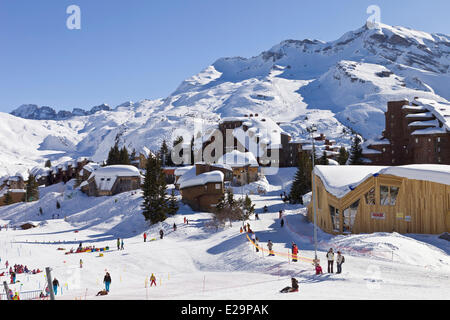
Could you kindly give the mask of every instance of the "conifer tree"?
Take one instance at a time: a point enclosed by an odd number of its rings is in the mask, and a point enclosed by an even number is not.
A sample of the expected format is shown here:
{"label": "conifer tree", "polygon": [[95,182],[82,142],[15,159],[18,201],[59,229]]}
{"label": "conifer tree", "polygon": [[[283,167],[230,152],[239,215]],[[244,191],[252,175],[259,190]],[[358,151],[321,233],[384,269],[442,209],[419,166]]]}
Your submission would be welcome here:
{"label": "conifer tree", "polygon": [[322,157],[319,160],[319,164],[322,165],[329,165],[329,161],[326,154],[326,152],[324,149]]}
{"label": "conifer tree", "polygon": [[359,165],[363,164],[362,159],[362,154],[361,139],[359,135],[355,135],[351,149],[348,161],[350,165]]}
{"label": "conifer tree", "polygon": [[312,190],[311,183],[312,164],[312,160],[306,152],[302,152],[299,158],[298,168],[290,191],[289,197],[293,203],[303,204],[303,195],[311,191]]}
{"label": "conifer tree", "polygon": [[249,219],[250,216],[255,213],[255,204],[252,204],[252,202],[249,196],[247,194],[246,196],[243,203],[243,207],[245,215],[244,218],[245,220]]}
{"label": "conifer tree", "polygon": [[34,176],[30,174],[27,182],[26,189],[26,193],[27,197],[25,201],[27,202],[30,201],[35,201],[39,199],[38,183],[36,181]]}
{"label": "conifer tree", "polygon": [[171,158],[169,149],[167,145],[166,140],[163,140],[159,153],[160,160],[162,164],[162,166],[167,166],[171,165]]}
{"label": "conifer tree", "polygon": [[153,224],[164,221],[167,217],[168,206],[167,193],[167,187],[164,174],[162,170],[160,160],[150,155],[147,162],[145,178],[142,186],[143,194],[143,203],[141,206],[145,219]]}
{"label": "conifer tree", "polygon": [[339,151],[339,155],[337,160],[340,165],[345,165],[347,162],[349,155],[349,154],[345,147],[343,146],[342,145]]}
{"label": "conifer tree", "polygon": [[119,159],[117,164],[124,165],[130,165],[130,157],[128,151],[124,145],[123,147],[119,153]]}
{"label": "conifer tree", "polygon": [[120,152],[119,147],[117,141],[113,147],[112,146],[109,152],[107,162],[106,160],[106,165],[110,166],[111,165],[116,165],[120,163]]}
{"label": "conifer tree", "polygon": [[172,189],[171,196],[169,197],[168,206],[168,214],[171,215],[175,215],[177,212],[179,208],[177,201],[177,198],[176,198],[174,189]]}
{"label": "conifer tree", "polygon": [[51,168],[52,165],[50,160],[46,160],[45,165],[45,167],[50,168]]}

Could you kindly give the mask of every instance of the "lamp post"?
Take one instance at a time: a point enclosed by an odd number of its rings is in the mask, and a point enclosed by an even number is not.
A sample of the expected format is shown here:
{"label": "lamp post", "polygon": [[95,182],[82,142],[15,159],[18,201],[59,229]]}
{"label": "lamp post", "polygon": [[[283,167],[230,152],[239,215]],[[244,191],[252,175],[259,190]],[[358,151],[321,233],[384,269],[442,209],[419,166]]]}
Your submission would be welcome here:
{"label": "lamp post", "polygon": [[313,178],[312,185],[312,196],[313,206],[314,216],[313,220],[314,226],[314,240],[315,258],[315,262],[317,262],[317,233],[316,216],[317,208],[316,210],[315,190],[316,192],[315,185],[315,176],[314,172],[315,164],[315,147],[314,142],[313,133],[317,131],[317,129],[315,125],[310,126],[306,129],[309,133],[311,138],[312,144],[312,169],[313,167],[312,174]]}

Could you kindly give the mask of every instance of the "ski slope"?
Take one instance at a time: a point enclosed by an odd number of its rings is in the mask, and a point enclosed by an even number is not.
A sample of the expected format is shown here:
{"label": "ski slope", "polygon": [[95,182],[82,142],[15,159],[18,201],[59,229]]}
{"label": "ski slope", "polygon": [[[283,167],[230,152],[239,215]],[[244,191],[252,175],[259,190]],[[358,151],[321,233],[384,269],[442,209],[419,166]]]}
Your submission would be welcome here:
{"label": "ski slope", "polygon": [[[318,230],[318,255],[325,273],[319,276],[315,275],[312,264],[300,261],[294,264],[283,255],[272,257],[257,253],[244,234],[239,234],[240,221],[217,231],[209,226],[211,214],[192,211],[189,207],[182,205],[177,215],[160,224],[150,227],[145,222],[140,212],[140,192],[130,192],[111,197],[89,198],[73,188],[73,180],[65,185],[61,184],[41,189],[41,198],[39,202],[0,207],[0,224],[19,225],[24,222],[32,221],[41,226],[28,230],[1,229],[0,234],[0,273],[4,271],[5,262],[27,265],[31,269],[51,267],[61,286],[56,298],[66,300],[82,299],[91,300],[127,299],[140,300],[200,300],[219,299],[244,300],[265,299],[269,300],[286,299],[449,299],[450,243],[433,235],[402,235],[394,233],[382,233],[342,236],[332,236]],[[274,251],[287,254],[293,240],[299,247],[301,257],[314,258],[313,225],[305,219],[306,210],[303,206],[282,204],[279,193],[289,190],[292,168],[281,169],[278,176],[269,176],[260,184],[266,186],[267,193],[263,195],[250,194],[261,220],[255,221],[253,217],[248,221],[265,249],[268,239],[274,241]],[[14,290],[25,292],[44,288],[45,277],[43,273],[36,275],[18,274],[19,283],[9,286]],[[331,247],[341,250],[346,258],[342,274],[326,274],[325,253]],[[111,247],[101,258],[98,253],[66,254],[57,248],[69,249],[78,247],[80,241],[84,246]],[[104,288],[102,282],[106,270],[111,273],[112,281],[110,295],[97,297],[96,293]],[[282,294],[278,291],[290,284],[290,277],[297,277],[300,288],[298,293]],[[280,228],[279,210],[285,210],[285,226]],[[117,237],[124,238],[124,250],[117,250],[116,241]],[[157,286],[149,287],[152,272],[157,277]],[[159,239],[159,228],[165,229],[164,239]],[[148,242],[143,241],[143,231],[149,232]],[[56,199],[61,203],[61,210],[56,210]],[[241,197],[240,189],[236,187],[235,196]],[[269,210],[266,214],[261,211],[265,204]],[[39,207],[43,209],[44,215],[38,217]],[[189,218],[189,224],[183,224],[183,217]],[[83,268],[79,268],[79,259],[84,261]],[[58,212],[61,219],[51,219]],[[173,223],[177,224],[177,231],[172,230]],[[1,277],[1,281],[8,281],[9,277]]]}

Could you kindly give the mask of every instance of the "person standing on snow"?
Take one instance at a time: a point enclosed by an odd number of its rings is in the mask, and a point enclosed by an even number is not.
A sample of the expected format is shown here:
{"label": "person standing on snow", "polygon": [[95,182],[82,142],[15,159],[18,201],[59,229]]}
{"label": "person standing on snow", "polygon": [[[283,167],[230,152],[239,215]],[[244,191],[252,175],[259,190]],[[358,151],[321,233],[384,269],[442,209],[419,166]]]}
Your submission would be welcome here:
{"label": "person standing on snow", "polygon": [[297,246],[293,241],[292,246],[292,260],[293,262],[297,262],[298,247]]}
{"label": "person standing on snow", "polygon": [[144,232],[143,236],[144,240],[144,242],[146,242],[147,236],[148,235]]}
{"label": "person standing on snow", "polygon": [[156,278],[152,272],[152,274],[150,278],[151,282],[151,287],[154,283],[155,286],[157,286],[156,282]]}
{"label": "person standing on snow", "polygon": [[122,237],[121,242],[121,250],[124,250],[124,242]]}
{"label": "person standing on snow", "polygon": [[117,241],[117,250],[120,250],[120,238],[118,238]]}
{"label": "person standing on snow", "polygon": [[338,253],[336,261],[337,263],[337,272],[338,274],[342,272],[342,263],[346,262],[345,261],[345,259],[343,255],[342,256],[340,250],[339,252],[338,250],[337,255]]}
{"label": "person standing on snow", "polygon": [[80,268],[84,267],[83,266],[83,261],[84,260],[80,259]]}
{"label": "person standing on snow", "polygon": [[333,249],[331,248],[330,248],[326,255],[328,262],[328,273],[333,273],[334,257]]}
{"label": "person standing on snow", "polygon": [[106,272],[106,274],[104,278],[105,288],[106,291],[109,292],[109,290],[111,282],[111,277],[109,273],[110,272]]}
{"label": "person standing on snow", "polygon": [[163,239],[164,233],[162,229],[160,231],[160,239]]}
{"label": "person standing on snow", "polygon": [[273,249],[272,251],[273,247],[273,242],[272,244],[271,240],[269,240],[267,246],[269,250],[269,256],[274,256]]}
{"label": "person standing on snow", "polygon": [[53,290],[55,295],[57,295],[57,291],[59,286],[59,282],[55,277],[52,283],[53,285]]}
{"label": "person standing on snow", "polygon": [[256,252],[259,252],[259,241],[258,237],[255,237],[255,240]]}
{"label": "person standing on snow", "polygon": [[177,227],[175,223],[173,225],[173,231],[176,231]]}
{"label": "person standing on snow", "polygon": [[281,219],[281,224],[280,222],[281,228],[283,228],[284,224],[284,219]]}

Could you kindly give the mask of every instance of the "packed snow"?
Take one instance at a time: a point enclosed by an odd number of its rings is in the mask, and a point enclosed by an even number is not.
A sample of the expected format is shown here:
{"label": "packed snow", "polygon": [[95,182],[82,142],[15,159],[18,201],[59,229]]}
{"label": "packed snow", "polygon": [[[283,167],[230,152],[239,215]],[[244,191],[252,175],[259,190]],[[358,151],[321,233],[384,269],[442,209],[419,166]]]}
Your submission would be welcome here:
{"label": "packed snow", "polygon": [[[265,194],[249,193],[259,215],[259,221],[252,217],[248,221],[264,249],[268,240],[272,240],[277,257],[268,257],[266,252],[256,252],[245,235],[240,233],[241,221],[217,230],[210,225],[211,213],[195,212],[182,203],[178,214],[159,224],[150,226],[145,222],[140,210],[141,191],[128,192],[110,197],[88,197],[73,187],[74,181],[40,189],[41,199],[37,202],[16,204],[0,208],[0,225],[17,226],[30,221],[38,227],[27,230],[1,227],[0,236],[0,274],[5,271],[5,263],[26,265],[31,269],[51,267],[53,276],[61,283],[55,299],[68,300],[80,299],[93,300],[122,299],[157,300],[193,300],[226,299],[235,300],[320,299],[449,299],[448,285],[450,274],[450,243],[436,235],[424,235],[385,233],[333,236],[318,230],[318,256],[324,271],[324,275],[315,275],[313,266],[306,261],[292,262],[286,256],[293,240],[299,247],[301,256],[309,259],[314,258],[313,226],[306,218],[306,207],[286,204],[280,200],[280,193],[289,190],[295,168],[280,169],[278,176],[268,176],[265,182],[270,187]],[[46,285],[45,273],[35,274],[18,274],[16,284],[9,284],[10,288],[25,297],[29,291],[43,290]],[[341,274],[328,274],[326,268],[325,253],[331,247],[342,252],[346,259]],[[81,241],[84,246],[109,247],[109,251],[65,255],[71,248],[76,249]],[[95,296],[104,286],[102,282],[106,271],[112,275],[111,292],[106,296]],[[290,277],[298,278],[300,289],[297,293],[283,294],[278,292],[290,284]],[[116,238],[124,239],[124,250],[117,250]],[[284,210],[285,227],[280,227],[279,210]],[[157,286],[150,286],[149,276],[155,273]],[[158,231],[162,228],[166,233],[161,240]],[[143,239],[143,232],[149,233],[146,243]],[[57,199],[61,204],[61,210],[55,207]],[[245,195],[235,190],[236,198]],[[6,274],[0,280],[10,282]],[[176,232],[171,228],[174,223],[178,226]],[[266,214],[262,210],[265,205],[269,208]],[[38,215],[39,208],[43,208],[43,215]],[[81,269],[79,263],[80,259],[84,261]],[[183,223],[186,216],[188,224]]]}

